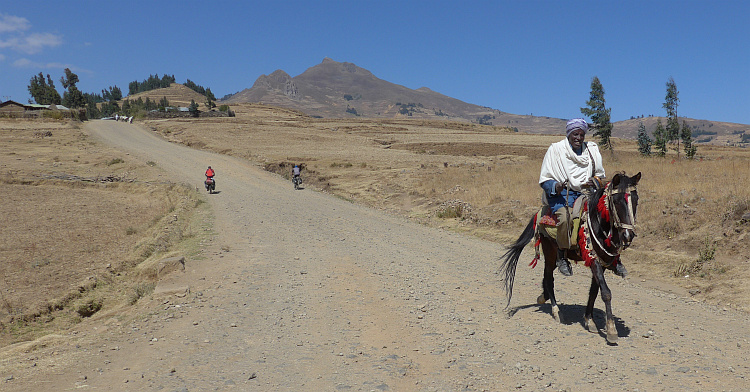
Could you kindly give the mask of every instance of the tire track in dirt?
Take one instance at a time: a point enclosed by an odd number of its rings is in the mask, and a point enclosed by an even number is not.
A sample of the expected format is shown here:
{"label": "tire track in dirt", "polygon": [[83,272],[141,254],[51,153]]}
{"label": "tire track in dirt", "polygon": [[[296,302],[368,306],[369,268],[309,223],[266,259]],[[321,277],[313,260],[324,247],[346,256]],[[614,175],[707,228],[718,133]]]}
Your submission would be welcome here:
{"label": "tire track in dirt", "polygon": [[[216,238],[205,247],[206,260],[188,260],[185,273],[171,277],[174,287],[191,287],[186,296],[157,296],[143,300],[127,313],[99,324],[89,323],[57,345],[22,353],[7,369],[13,369],[12,379],[4,381],[3,390],[145,390],[190,391],[214,390],[343,391],[497,391],[501,390],[556,391],[745,390],[749,376],[747,331],[750,323],[746,314],[714,307],[608,275],[620,337],[619,346],[608,346],[602,334],[589,334],[581,324],[590,278],[587,270],[576,266],[574,277],[556,279],[564,324],[553,321],[548,305],[536,305],[542,271],[519,267],[510,317],[498,271],[501,245],[422,226],[312,190],[294,191],[290,183],[239,160],[170,144],[134,125],[94,120],[86,127],[100,140],[165,169],[164,178],[201,186],[203,169],[210,164],[217,170],[217,194],[207,197],[216,216]],[[597,309],[594,319],[603,326],[603,312]]]}

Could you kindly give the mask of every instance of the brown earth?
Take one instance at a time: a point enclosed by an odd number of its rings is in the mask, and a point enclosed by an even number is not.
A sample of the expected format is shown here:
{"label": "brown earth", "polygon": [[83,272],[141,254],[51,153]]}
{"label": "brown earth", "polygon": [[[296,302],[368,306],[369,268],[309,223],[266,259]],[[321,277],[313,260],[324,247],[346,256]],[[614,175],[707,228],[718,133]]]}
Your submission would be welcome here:
{"label": "brown earth", "polygon": [[0,194],[9,212],[0,228],[0,236],[6,239],[0,247],[0,302],[0,345],[5,346],[16,341],[32,340],[42,334],[65,329],[79,322],[91,307],[115,308],[137,296],[135,290],[152,285],[148,270],[140,277],[131,270],[133,266],[185,239],[189,234],[189,227],[174,223],[175,217],[189,218],[197,199],[185,188],[163,180],[161,172],[153,162],[134,162],[128,154],[93,142],[77,122],[45,120],[5,120],[0,123]]}
{"label": "brown earth", "polygon": [[[526,136],[488,127],[458,131],[437,123],[312,121],[293,113],[251,106],[238,109],[238,119],[152,121],[146,125],[176,142],[224,153],[219,155],[169,144],[134,125],[102,121],[89,123],[84,134],[95,135],[92,150],[102,149],[100,141],[123,152],[126,162],[150,173],[138,173],[200,188],[200,174],[209,163],[217,170],[218,193],[206,198],[215,218],[215,237],[205,238],[202,256],[187,256],[184,271],[160,277],[155,291],[131,306],[105,310],[83,320],[76,327],[6,347],[0,353],[0,373],[3,390],[397,390],[640,390],[744,390],[749,374],[747,347],[748,314],[723,304],[717,306],[693,298],[670,280],[618,279],[610,275],[620,344],[607,347],[602,334],[588,334],[580,323],[590,277],[584,269],[575,266],[575,276],[557,280],[564,323],[553,322],[547,305],[535,305],[541,277],[539,271],[520,268],[511,309],[507,313],[501,279],[496,273],[502,245],[515,238],[534,205],[518,189],[514,198],[504,196],[483,213],[492,225],[482,225],[480,220],[438,220],[433,216],[440,199],[429,192],[429,177],[467,172],[476,177],[499,170],[511,177],[524,162],[538,159],[530,145],[543,148],[558,137],[536,136],[532,144]],[[289,183],[247,162],[287,170],[292,162],[305,163],[306,190],[295,192]],[[635,276],[649,273],[648,247],[631,251],[627,260]],[[459,186],[435,190],[443,199],[471,193]],[[467,236],[454,230],[474,233],[494,241]],[[454,156],[446,140],[457,142]],[[499,148],[484,144],[494,142],[507,146]],[[602,326],[602,312],[595,315]],[[13,158],[4,152],[4,162]]]}

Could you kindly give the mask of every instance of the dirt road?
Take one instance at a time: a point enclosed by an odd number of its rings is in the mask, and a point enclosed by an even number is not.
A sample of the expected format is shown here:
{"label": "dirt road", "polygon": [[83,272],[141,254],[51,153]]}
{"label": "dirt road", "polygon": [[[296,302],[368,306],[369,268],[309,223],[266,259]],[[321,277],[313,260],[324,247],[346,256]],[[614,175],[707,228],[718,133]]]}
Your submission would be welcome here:
{"label": "dirt road", "polygon": [[[169,277],[151,298],[144,298],[131,310],[103,322],[84,322],[77,331],[18,346],[16,361],[4,362],[0,384],[3,391],[101,390],[130,391],[510,391],[750,391],[749,315],[711,306],[608,274],[620,339],[618,346],[608,346],[603,335],[588,333],[581,324],[591,273],[577,265],[571,278],[557,277],[563,324],[553,321],[548,305],[536,305],[542,270],[519,266],[510,314],[506,309],[498,259],[503,250],[501,245],[425,227],[309,189],[294,192],[292,184],[240,160],[169,144],[135,125],[95,120],[86,127],[98,139],[164,169],[164,178],[201,186],[202,173],[209,164],[217,171],[217,194],[207,197],[215,213],[217,237],[205,246],[205,260],[187,260],[186,271]],[[594,313],[599,326],[603,328],[603,311]]]}

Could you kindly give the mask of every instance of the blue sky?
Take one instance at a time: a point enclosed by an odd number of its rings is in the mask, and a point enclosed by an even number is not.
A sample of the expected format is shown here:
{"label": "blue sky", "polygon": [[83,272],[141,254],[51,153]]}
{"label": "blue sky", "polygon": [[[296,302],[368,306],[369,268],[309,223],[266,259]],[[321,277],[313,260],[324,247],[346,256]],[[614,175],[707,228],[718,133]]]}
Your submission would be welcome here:
{"label": "blue sky", "polygon": [[210,89],[218,98],[250,87],[258,76],[282,69],[294,77],[328,57],[336,61],[354,63],[382,79],[414,89],[424,87],[464,101],[512,113],[567,118],[578,117],[589,96],[591,79],[597,75],[604,87],[607,106],[611,108],[613,122],[641,115],[662,115],[667,81],[673,76],[679,91],[678,116],[750,124],[750,1],[532,1],[363,1],[192,1],[71,1],[64,1],[6,2],[0,8],[0,99],[27,102],[29,79],[40,72],[51,75],[60,92],[64,67],[78,74],[81,91],[97,93],[116,84],[126,95],[130,81],[141,81],[153,74],[171,74],[182,84],[188,79]]}

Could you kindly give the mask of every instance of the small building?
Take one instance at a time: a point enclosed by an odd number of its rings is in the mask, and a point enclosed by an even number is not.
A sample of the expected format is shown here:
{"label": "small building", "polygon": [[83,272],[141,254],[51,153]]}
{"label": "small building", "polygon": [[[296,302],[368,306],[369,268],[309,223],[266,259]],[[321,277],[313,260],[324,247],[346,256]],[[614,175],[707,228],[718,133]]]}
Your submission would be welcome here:
{"label": "small building", "polygon": [[10,100],[0,103],[0,113],[9,114],[22,114],[29,110],[27,107],[28,105],[23,104]]}
{"label": "small building", "polygon": [[[76,115],[72,110],[62,105],[50,104],[46,105],[38,104],[24,104],[10,100],[0,103],[0,116],[7,117],[25,117],[23,118],[43,117],[52,113],[49,112],[59,112],[56,116],[61,114],[63,117],[72,118]],[[77,112],[78,118],[80,118],[81,114]]]}

